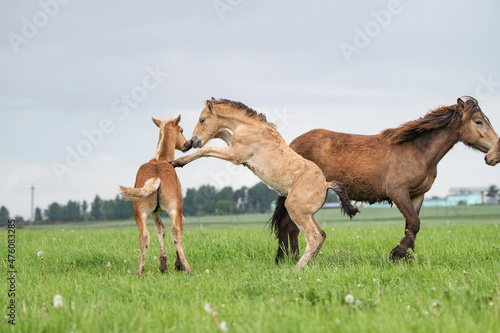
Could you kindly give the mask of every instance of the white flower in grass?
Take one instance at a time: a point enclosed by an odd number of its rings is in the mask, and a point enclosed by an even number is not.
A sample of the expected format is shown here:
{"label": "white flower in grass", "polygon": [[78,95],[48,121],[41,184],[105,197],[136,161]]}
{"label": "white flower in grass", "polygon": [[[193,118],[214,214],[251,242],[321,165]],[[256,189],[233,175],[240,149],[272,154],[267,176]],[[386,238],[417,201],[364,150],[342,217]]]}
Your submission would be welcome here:
{"label": "white flower in grass", "polygon": [[207,313],[214,315],[216,315],[216,311],[214,307],[209,303],[205,303],[205,304],[204,308]]}
{"label": "white flower in grass", "polygon": [[345,302],[351,304],[354,302],[354,297],[351,295],[349,294],[345,296]]}
{"label": "white flower in grass", "polygon": [[206,269],[206,273],[209,274],[210,273],[209,269]]}
{"label": "white flower in grass", "polygon": [[321,280],[319,279],[317,279],[317,282],[321,282]]}
{"label": "white flower in grass", "polygon": [[109,261],[106,266],[107,267],[109,267],[107,268],[111,267],[111,263]]}
{"label": "white flower in grass", "polygon": [[131,270],[128,270],[127,273],[130,274],[132,273]]}
{"label": "white flower in grass", "polygon": [[221,331],[226,332],[230,331],[229,330],[229,328],[227,322],[223,321],[220,323],[220,327]]}
{"label": "white flower in grass", "polygon": [[57,307],[61,307],[63,306],[62,297],[61,295],[55,295],[53,300],[54,306],[54,307],[59,308]]}
{"label": "white flower in grass", "polygon": [[39,257],[42,256],[43,252],[42,254],[42,251],[40,251],[37,253],[37,257],[38,255]]}

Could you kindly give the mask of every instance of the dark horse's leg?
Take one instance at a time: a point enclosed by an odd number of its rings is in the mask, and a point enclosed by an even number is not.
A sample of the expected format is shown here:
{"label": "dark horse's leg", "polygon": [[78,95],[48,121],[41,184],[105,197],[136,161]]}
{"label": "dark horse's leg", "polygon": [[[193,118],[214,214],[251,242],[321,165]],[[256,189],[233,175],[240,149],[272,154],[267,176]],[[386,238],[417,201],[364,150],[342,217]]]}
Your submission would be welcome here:
{"label": "dark horse's leg", "polygon": [[299,229],[295,224],[290,218],[290,217],[287,211],[285,215],[279,222],[278,235],[279,245],[276,257],[276,262],[277,264],[284,259],[284,255],[289,255],[289,239],[290,241],[290,248],[292,255],[293,260],[298,260],[299,256],[298,239]]}
{"label": "dark horse's leg", "polygon": [[420,228],[420,219],[418,215],[423,201],[423,195],[415,198],[412,200],[409,195],[409,193],[405,191],[401,191],[391,196],[391,198],[405,218],[406,219],[405,228],[405,236],[400,242],[390,253],[390,259],[395,260],[408,257],[408,249],[414,250],[416,236]]}

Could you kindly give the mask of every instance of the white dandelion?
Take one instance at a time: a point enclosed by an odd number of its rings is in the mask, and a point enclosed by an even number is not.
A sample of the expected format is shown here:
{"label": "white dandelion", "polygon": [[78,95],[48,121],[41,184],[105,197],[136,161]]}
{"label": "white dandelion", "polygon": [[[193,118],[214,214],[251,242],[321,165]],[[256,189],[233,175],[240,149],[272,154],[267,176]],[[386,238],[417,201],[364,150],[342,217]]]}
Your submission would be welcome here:
{"label": "white dandelion", "polygon": [[107,267],[109,267],[107,268],[111,267],[111,263],[109,261],[106,266]]}
{"label": "white dandelion", "polygon": [[345,296],[345,302],[351,304],[354,302],[354,297],[351,295],[349,294]]}
{"label": "white dandelion", "polygon": [[220,324],[220,330],[224,332],[228,332],[229,330],[229,328],[227,322],[223,321]]}
{"label": "white dandelion", "polygon": [[209,269],[206,269],[206,273],[209,274],[210,273]]}
{"label": "white dandelion", "polygon": [[215,308],[211,305],[213,304],[207,303],[205,303],[204,308],[206,312],[213,315],[215,313],[216,315],[216,311]]}
{"label": "white dandelion", "polygon": [[61,295],[55,295],[53,300],[54,306],[54,307],[59,308],[57,307],[61,307],[63,306],[62,297]]}
{"label": "white dandelion", "polygon": [[39,257],[42,256],[43,252],[42,254],[42,251],[40,251],[37,253],[37,257],[38,255]]}

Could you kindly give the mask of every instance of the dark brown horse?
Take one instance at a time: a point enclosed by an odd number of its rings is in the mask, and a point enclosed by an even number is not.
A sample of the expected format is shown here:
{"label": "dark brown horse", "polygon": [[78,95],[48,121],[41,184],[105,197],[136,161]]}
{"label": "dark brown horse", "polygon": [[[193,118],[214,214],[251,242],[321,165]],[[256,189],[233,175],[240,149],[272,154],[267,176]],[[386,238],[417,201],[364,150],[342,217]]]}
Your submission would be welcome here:
{"label": "dark brown horse", "polygon": [[[468,146],[486,153],[499,138],[473,97],[462,99],[458,99],[457,104],[441,107],[431,111],[421,118],[406,123],[397,128],[387,129],[376,135],[357,135],[334,132],[322,129],[313,130],[298,137],[289,146],[302,156],[318,165],[328,181],[337,181],[343,184],[352,200],[374,203],[379,202],[394,203],[406,219],[405,235],[401,242],[389,253],[392,260],[407,257],[408,248],[414,250],[415,239],[420,227],[419,213],[424,199],[424,194],[429,191],[437,175],[437,164],[459,140]],[[271,221],[271,226],[279,239],[279,246],[276,258],[277,262],[283,258],[285,251],[288,255],[288,237],[293,255],[298,256],[298,229],[290,220],[284,204],[285,198],[280,196],[276,202],[276,208]]]}

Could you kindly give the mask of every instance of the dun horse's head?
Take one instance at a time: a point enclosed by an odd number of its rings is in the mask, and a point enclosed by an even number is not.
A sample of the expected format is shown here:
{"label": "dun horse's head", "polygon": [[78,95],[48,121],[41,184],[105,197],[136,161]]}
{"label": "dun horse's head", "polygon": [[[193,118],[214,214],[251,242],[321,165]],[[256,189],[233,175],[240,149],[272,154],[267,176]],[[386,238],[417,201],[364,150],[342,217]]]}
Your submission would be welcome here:
{"label": "dun horse's head", "polygon": [[202,111],[200,115],[199,120],[193,132],[192,137],[184,146],[183,152],[193,148],[200,148],[204,146],[209,140],[213,138],[216,133],[220,128],[220,123],[217,115],[215,109],[213,102],[215,100],[212,96],[212,100],[207,100],[205,103],[205,107]]}
{"label": "dun horse's head", "polygon": [[481,110],[476,99],[470,97],[464,102],[460,97],[457,101],[457,110],[462,117],[462,125],[460,129],[460,141],[469,146],[485,153],[488,152],[498,139],[499,138],[488,119]]}
{"label": "dun horse's head", "polygon": [[183,128],[179,124],[181,118],[181,114],[177,118],[173,119],[167,119],[163,121],[158,120],[153,117],[152,119],[156,126],[160,128],[160,131],[158,145],[161,145],[163,135],[173,136],[168,138],[168,140],[172,140],[175,144],[175,149],[179,150],[183,150],[186,143],[186,140],[183,134]]}
{"label": "dun horse's head", "polygon": [[485,157],[485,162],[489,165],[493,166],[499,163],[500,163],[500,138],[491,149],[490,149]]}

